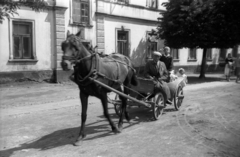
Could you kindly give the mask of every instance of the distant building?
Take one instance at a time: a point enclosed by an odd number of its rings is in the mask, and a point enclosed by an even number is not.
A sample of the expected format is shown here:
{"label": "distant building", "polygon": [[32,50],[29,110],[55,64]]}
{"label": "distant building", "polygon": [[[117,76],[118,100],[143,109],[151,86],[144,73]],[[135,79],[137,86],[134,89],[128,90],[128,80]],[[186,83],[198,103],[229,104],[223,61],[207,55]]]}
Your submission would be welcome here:
{"label": "distant building", "polygon": [[[60,64],[62,55],[61,44],[65,39],[67,30],[74,34],[82,30],[82,37],[85,43],[89,43],[98,46],[97,51],[109,54],[114,52],[123,54],[130,57],[137,68],[145,65],[147,59],[151,58],[152,52],[163,47],[163,40],[157,40],[154,35],[152,37],[152,30],[157,28],[157,19],[164,10],[161,4],[164,0],[46,0],[49,5],[49,10],[38,12],[33,11],[29,8],[25,7],[21,7],[18,11],[18,15],[14,15],[9,21],[6,18],[0,26],[0,83],[5,82],[22,79],[30,79],[42,81],[51,79],[55,81],[59,81],[66,80],[71,72],[65,72],[61,70]],[[178,50],[172,49],[172,54],[174,58],[174,64],[176,68],[181,67],[185,67],[187,71],[194,72],[198,71],[201,64],[202,49],[180,49]],[[219,62],[225,58],[226,54],[233,51],[234,55],[237,51],[237,47],[233,49],[225,50],[211,49],[208,53],[208,64],[212,71],[216,71],[218,67]]]}

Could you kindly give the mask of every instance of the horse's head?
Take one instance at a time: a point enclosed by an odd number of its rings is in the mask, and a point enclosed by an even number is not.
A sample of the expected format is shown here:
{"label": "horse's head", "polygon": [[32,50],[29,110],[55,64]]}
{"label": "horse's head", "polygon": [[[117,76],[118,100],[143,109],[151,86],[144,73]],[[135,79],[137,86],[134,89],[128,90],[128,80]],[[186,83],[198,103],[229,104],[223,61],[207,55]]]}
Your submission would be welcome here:
{"label": "horse's head", "polygon": [[72,34],[71,35],[69,31],[67,33],[67,37],[65,41],[63,41],[61,46],[62,48],[63,53],[61,65],[64,71],[65,70],[70,70],[72,65],[74,62],[75,61],[80,58],[84,56],[81,55],[82,48],[83,50],[83,45],[80,38],[81,31],[79,31],[76,35]]}

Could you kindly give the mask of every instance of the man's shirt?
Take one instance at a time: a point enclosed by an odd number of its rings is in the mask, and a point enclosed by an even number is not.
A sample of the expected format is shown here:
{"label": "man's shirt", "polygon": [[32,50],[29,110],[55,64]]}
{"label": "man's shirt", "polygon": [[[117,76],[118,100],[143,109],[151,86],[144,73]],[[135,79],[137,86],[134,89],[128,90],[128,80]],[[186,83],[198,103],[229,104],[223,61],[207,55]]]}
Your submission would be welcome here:
{"label": "man's shirt", "polygon": [[160,59],[160,61],[164,62],[166,67],[168,71],[171,71],[173,67],[173,58],[171,56],[167,56],[163,55]]}
{"label": "man's shirt", "polygon": [[147,77],[151,76],[151,77],[155,76],[153,77],[159,78],[165,81],[167,81],[168,77],[168,72],[164,63],[160,61],[159,60],[156,64],[153,60],[151,61],[150,61],[146,64],[145,69],[145,76]]}

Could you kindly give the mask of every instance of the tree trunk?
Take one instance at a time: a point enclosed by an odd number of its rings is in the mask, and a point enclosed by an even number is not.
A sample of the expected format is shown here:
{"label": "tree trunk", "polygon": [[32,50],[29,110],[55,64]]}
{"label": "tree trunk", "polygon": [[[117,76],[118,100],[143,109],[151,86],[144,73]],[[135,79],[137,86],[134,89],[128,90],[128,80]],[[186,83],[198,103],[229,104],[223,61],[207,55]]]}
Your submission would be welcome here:
{"label": "tree trunk", "polygon": [[205,69],[206,65],[206,60],[207,48],[204,48],[203,50],[202,61],[200,74],[199,78],[201,79],[205,78],[205,71],[206,67]]}

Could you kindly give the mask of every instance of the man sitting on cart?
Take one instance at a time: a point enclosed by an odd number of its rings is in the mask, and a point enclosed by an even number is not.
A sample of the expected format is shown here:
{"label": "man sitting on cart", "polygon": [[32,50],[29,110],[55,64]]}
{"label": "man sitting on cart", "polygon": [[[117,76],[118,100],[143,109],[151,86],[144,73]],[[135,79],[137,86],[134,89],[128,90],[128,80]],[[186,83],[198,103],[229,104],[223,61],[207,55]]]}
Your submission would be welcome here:
{"label": "man sitting on cart", "polygon": [[170,95],[170,91],[168,86],[166,82],[170,81],[169,80],[168,69],[167,71],[165,64],[159,60],[162,55],[160,52],[156,51],[154,51],[153,54],[153,60],[151,60],[146,64],[145,69],[145,77],[153,80],[155,84],[155,88],[154,91],[155,93],[159,92],[163,92],[164,95],[165,93],[165,97],[167,101],[167,103],[171,103],[169,104],[173,103],[169,100],[171,96]]}

